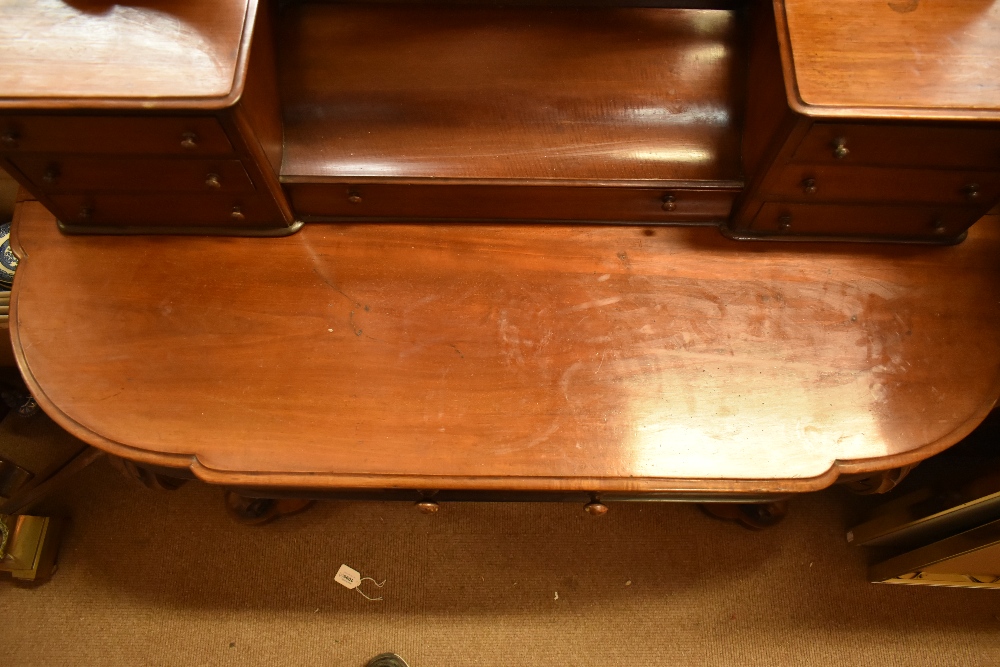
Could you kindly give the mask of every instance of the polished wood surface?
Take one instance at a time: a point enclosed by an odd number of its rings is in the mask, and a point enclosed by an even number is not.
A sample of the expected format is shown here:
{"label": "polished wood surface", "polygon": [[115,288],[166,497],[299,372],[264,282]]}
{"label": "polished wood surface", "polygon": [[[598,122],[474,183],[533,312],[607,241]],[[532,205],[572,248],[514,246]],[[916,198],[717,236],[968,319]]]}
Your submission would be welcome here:
{"label": "polished wood surface", "polygon": [[112,3],[101,0],[0,0],[0,107],[19,106],[27,98],[40,105],[61,106],[72,100],[89,100],[91,104],[127,106],[132,98],[151,98],[163,101],[182,98],[197,106],[195,99],[227,98],[242,86],[241,67],[246,48],[244,30],[248,15],[252,18],[256,10],[256,0],[146,0],[124,3]]}
{"label": "polished wood surface", "polygon": [[299,3],[284,13],[278,47],[285,129],[284,181],[293,182],[352,179],[521,179],[569,181],[741,181],[739,120],[744,78],[743,28],[737,12],[724,10],[519,8]]}
{"label": "polished wood surface", "polygon": [[687,222],[718,223],[728,218],[737,189],[708,189],[540,186],[536,185],[463,185],[459,188],[438,184],[315,184],[291,184],[286,186],[295,211],[305,220],[352,219],[514,220],[535,220],[593,222],[651,222],[656,223]]}
{"label": "polished wood surface", "polygon": [[1000,118],[1000,5],[993,0],[856,0],[849,2],[805,0],[775,0],[791,101],[798,111],[809,115],[824,116],[840,115],[915,118]]}
{"label": "polished wood surface", "polygon": [[[727,231],[736,239],[763,234],[769,236],[915,240],[948,243],[959,241],[966,228],[1000,201],[1000,127],[983,108],[968,110],[968,99],[960,90],[945,90],[958,79],[971,88],[981,84],[964,78],[965,72],[939,72],[947,80],[937,92],[956,95],[936,108],[894,108],[875,99],[857,100],[857,90],[871,87],[877,95],[915,92],[907,76],[925,76],[961,48],[978,49],[977,34],[962,43],[947,34],[948,20],[941,21],[945,32],[938,35],[933,20],[945,12],[968,16],[969,8],[978,4],[902,2],[811,3],[758,0],[750,6],[751,37],[748,108],[744,134],[744,159],[747,187],[735,206]],[[803,77],[811,81],[841,107],[808,106],[798,98]],[[918,60],[922,66],[897,76],[891,72],[898,64],[883,52],[887,49]],[[873,20],[884,13],[911,17]],[[945,122],[961,118],[978,122]],[[1000,53],[1000,43],[988,46]]]}
{"label": "polished wood surface", "polygon": [[22,259],[12,299],[12,336],[20,366],[43,408],[79,438],[133,461],[191,469],[208,482],[263,487],[770,492],[819,489],[839,475],[896,467],[924,458],[958,441],[986,416],[1000,393],[999,219],[990,217],[972,229],[966,243],[951,247],[736,243],[707,228],[432,225],[307,225],[296,235],[279,239],[64,237],[56,231],[52,217],[37,203],[25,202],[17,212],[14,244]]}

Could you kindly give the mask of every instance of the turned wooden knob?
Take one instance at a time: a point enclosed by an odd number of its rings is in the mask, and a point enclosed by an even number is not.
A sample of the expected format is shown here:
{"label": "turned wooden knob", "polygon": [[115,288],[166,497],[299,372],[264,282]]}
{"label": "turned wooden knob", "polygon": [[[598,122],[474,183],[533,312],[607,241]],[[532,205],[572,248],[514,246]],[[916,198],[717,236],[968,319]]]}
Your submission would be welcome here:
{"label": "turned wooden knob", "polygon": [[676,199],[674,195],[668,194],[663,196],[662,201],[662,210],[670,212],[676,210]]}
{"label": "turned wooden knob", "polygon": [[19,136],[17,132],[13,130],[9,130],[0,135],[0,143],[5,147],[14,147],[18,144]]}
{"label": "turned wooden knob", "polygon": [[440,509],[439,504],[433,501],[429,500],[424,500],[416,503],[416,507],[421,513],[426,514],[432,514],[437,513]]}
{"label": "turned wooden knob", "polygon": [[944,221],[940,218],[935,218],[932,222],[932,232],[938,235],[942,235],[947,232],[947,227]]}
{"label": "turned wooden knob", "polygon": [[212,189],[221,189],[222,185],[219,175],[211,173],[206,176],[205,185]]}
{"label": "turned wooden knob", "polygon": [[815,194],[817,191],[816,179],[812,178],[808,178],[802,181],[802,185],[804,193],[810,195]]}
{"label": "turned wooden knob", "polygon": [[246,219],[245,214],[241,210],[240,206],[234,206],[231,215],[231,219],[235,221],[241,222]]}
{"label": "turned wooden knob", "polygon": [[595,500],[587,504],[584,508],[587,513],[593,516],[601,516],[607,513],[610,509],[607,506]]}
{"label": "turned wooden knob", "polygon": [[786,214],[779,217],[778,222],[779,229],[782,231],[787,231],[791,228],[792,220],[792,216],[787,214]]}
{"label": "turned wooden knob", "polygon": [[47,167],[42,176],[43,182],[49,185],[55,184],[58,180],[60,173],[58,167],[54,166]]}
{"label": "turned wooden knob", "polygon": [[849,155],[850,151],[846,146],[846,138],[842,137],[839,137],[834,140],[833,156],[837,159],[842,159]]}
{"label": "turned wooden knob", "polygon": [[196,134],[192,132],[186,132],[181,135],[181,140],[180,144],[182,148],[190,150],[194,149],[198,147],[198,138]]}
{"label": "turned wooden knob", "polygon": [[88,205],[84,205],[79,208],[78,219],[85,221],[90,220],[93,216],[93,207]]}
{"label": "turned wooden knob", "polygon": [[355,191],[350,191],[347,198],[350,203],[355,204],[359,204],[362,202],[362,198],[360,194]]}
{"label": "turned wooden knob", "polygon": [[972,201],[978,199],[980,195],[980,187],[977,183],[973,183],[966,186],[963,190],[965,194],[966,199]]}

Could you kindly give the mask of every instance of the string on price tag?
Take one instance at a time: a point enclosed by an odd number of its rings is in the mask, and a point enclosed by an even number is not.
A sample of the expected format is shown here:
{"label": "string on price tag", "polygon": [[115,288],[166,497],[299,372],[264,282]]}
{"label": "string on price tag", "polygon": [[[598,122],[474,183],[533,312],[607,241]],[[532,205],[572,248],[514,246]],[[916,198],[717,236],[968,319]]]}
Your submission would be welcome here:
{"label": "string on price tag", "polygon": [[353,589],[367,599],[373,601],[382,601],[382,597],[373,598],[364,593],[359,587],[363,581],[371,581],[376,587],[380,588],[384,586],[385,582],[379,583],[375,580],[369,577],[364,577],[356,570],[343,563],[334,578],[337,582],[349,589]]}

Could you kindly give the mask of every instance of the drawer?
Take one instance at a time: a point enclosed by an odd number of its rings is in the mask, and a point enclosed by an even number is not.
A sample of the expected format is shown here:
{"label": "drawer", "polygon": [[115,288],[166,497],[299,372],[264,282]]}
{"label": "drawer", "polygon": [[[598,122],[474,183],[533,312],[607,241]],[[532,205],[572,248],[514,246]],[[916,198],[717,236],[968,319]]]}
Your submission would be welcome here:
{"label": "drawer", "polygon": [[1000,197],[1000,172],[979,172],[881,168],[877,167],[791,164],[777,170],[770,176],[761,190],[763,198],[820,202],[831,201],[847,202],[914,203],[965,205],[987,208]]}
{"label": "drawer", "polygon": [[832,123],[814,123],[793,154],[793,161],[824,164],[952,168],[1000,170],[1000,128],[966,127]]}
{"label": "drawer", "polygon": [[227,155],[234,151],[219,121],[212,117],[162,116],[152,117],[126,116],[40,116],[0,116],[0,152],[9,153],[41,152],[54,153],[190,155]]}
{"label": "drawer", "polygon": [[241,193],[253,191],[254,186],[239,160],[108,158],[69,157],[52,159],[35,155],[13,156],[10,161],[28,179],[46,192],[98,191],[167,191]]}
{"label": "drawer", "polygon": [[939,239],[943,241],[959,235],[981,217],[981,212],[960,207],[830,205],[775,202],[765,202],[754,219],[750,228],[757,232],[771,232],[789,235],[871,236]]}
{"label": "drawer", "polygon": [[46,203],[52,206],[53,212],[62,223],[71,226],[98,227],[108,226],[171,227],[287,227],[275,202],[262,195],[237,196],[194,194],[152,195],[82,194],[63,194],[49,197]]}
{"label": "drawer", "polygon": [[583,221],[603,222],[713,222],[728,219],[737,190],[699,190],[636,188],[550,186],[357,184],[343,184],[288,184],[293,208],[300,217],[324,218],[506,220]]}

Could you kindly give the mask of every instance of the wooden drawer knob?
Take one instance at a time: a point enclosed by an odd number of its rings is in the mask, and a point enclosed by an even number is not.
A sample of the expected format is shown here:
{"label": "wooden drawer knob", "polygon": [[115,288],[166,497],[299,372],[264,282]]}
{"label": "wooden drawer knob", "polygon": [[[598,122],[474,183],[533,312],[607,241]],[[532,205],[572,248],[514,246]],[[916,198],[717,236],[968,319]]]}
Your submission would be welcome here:
{"label": "wooden drawer knob", "polygon": [[238,222],[242,222],[245,221],[246,217],[239,206],[234,206],[231,213],[231,219]]}
{"label": "wooden drawer knob", "polygon": [[13,148],[17,146],[20,138],[17,132],[13,130],[7,130],[0,137],[0,145],[6,148]]}
{"label": "wooden drawer knob", "polygon": [[676,197],[671,194],[667,194],[662,197],[662,210],[669,212],[672,212],[676,210]]}
{"label": "wooden drawer knob", "polygon": [[350,203],[354,204],[358,204],[362,203],[362,198],[359,192],[355,191],[349,191],[348,194],[347,199]]}
{"label": "wooden drawer knob", "polygon": [[808,195],[814,195],[817,191],[817,186],[815,178],[807,178],[802,181],[802,185],[804,193]]}
{"label": "wooden drawer knob", "polygon": [[93,207],[89,205],[84,205],[79,208],[78,218],[83,221],[87,221],[93,219]]}
{"label": "wooden drawer knob", "polygon": [[607,506],[595,500],[585,505],[584,509],[589,514],[593,516],[601,516],[608,513],[609,509]]}
{"label": "wooden drawer knob", "polygon": [[211,173],[206,176],[205,185],[210,188],[215,190],[221,189],[222,186],[220,178],[218,174]]}
{"label": "wooden drawer knob", "polygon": [[426,500],[416,503],[416,507],[421,513],[426,514],[432,514],[437,513],[440,509],[439,504],[430,500]]}
{"label": "wooden drawer knob", "polygon": [[842,159],[848,156],[850,152],[846,145],[846,137],[839,137],[834,140],[833,156],[837,159]]}
{"label": "wooden drawer knob", "polygon": [[45,170],[42,176],[42,181],[48,185],[54,185],[58,180],[60,173],[60,171],[58,167],[54,165],[50,165]]}
{"label": "wooden drawer knob", "polygon": [[181,140],[180,144],[182,148],[189,150],[197,149],[198,145],[198,136],[193,132],[186,132],[181,135]]}
{"label": "wooden drawer knob", "polygon": [[778,226],[781,231],[786,231],[790,230],[792,223],[792,216],[789,214],[783,214],[778,219]]}
{"label": "wooden drawer knob", "polygon": [[974,201],[978,199],[980,195],[980,187],[978,183],[973,183],[964,187],[963,191],[967,200]]}
{"label": "wooden drawer knob", "polygon": [[944,235],[947,231],[947,227],[944,221],[940,218],[935,218],[932,222],[932,230],[934,234],[939,235]]}

